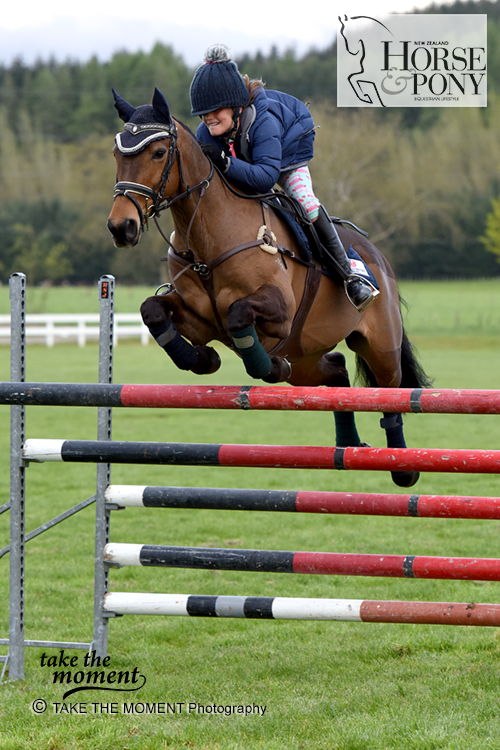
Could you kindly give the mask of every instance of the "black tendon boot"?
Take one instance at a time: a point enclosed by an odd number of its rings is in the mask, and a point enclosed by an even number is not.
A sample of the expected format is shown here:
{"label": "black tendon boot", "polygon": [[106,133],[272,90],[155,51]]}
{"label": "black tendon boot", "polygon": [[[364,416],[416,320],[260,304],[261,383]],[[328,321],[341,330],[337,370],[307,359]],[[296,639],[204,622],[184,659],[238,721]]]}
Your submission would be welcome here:
{"label": "black tendon boot", "polygon": [[317,233],[324,251],[321,258],[329,269],[335,272],[342,279],[347,297],[359,312],[363,312],[379,293],[368,281],[353,273],[344,248],[337,233],[336,229],[324,207],[320,205],[319,214],[313,226]]}

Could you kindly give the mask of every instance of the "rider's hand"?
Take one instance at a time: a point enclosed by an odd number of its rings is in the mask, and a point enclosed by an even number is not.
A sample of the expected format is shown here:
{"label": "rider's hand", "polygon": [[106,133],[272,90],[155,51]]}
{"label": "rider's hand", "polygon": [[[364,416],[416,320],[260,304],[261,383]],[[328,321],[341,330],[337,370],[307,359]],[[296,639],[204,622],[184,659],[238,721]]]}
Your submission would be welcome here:
{"label": "rider's hand", "polygon": [[230,164],[230,157],[225,153],[224,149],[222,149],[213,144],[199,143],[204,153],[212,162],[217,169],[222,172],[226,172]]}

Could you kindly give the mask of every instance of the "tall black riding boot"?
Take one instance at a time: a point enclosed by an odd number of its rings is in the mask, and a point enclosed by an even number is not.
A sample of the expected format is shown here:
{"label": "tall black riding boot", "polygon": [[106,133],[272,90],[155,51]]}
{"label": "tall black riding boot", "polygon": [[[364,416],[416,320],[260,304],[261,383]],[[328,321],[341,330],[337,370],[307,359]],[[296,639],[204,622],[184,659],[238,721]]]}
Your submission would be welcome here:
{"label": "tall black riding boot", "polygon": [[379,291],[359,275],[353,273],[344,248],[335,227],[325,209],[321,204],[319,214],[313,226],[317,233],[323,249],[321,260],[325,262],[326,266],[340,276],[344,284],[346,295],[359,312],[364,311],[373,300],[379,295]]}

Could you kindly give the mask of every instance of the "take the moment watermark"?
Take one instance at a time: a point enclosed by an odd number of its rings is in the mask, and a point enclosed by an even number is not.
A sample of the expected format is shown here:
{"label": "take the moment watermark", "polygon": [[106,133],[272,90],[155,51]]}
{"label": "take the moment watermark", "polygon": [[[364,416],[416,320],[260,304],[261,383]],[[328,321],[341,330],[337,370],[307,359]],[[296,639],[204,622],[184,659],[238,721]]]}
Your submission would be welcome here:
{"label": "take the moment watermark", "polygon": [[343,14],[338,18],[337,51],[337,106],[342,107],[487,107],[487,73],[486,14],[429,14],[351,15]]}
{"label": "take the moment watermark", "polygon": [[[247,703],[228,703],[204,702],[195,700],[173,701],[149,701],[142,697],[138,698],[137,694],[146,684],[146,678],[136,666],[125,670],[113,669],[110,656],[102,657],[97,656],[95,651],[81,655],[68,654],[65,649],[60,649],[58,653],[52,654],[43,653],[40,658],[40,667],[47,671],[51,684],[63,686],[64,692],[60,701],[48,701],[44,696],[31,701],[31,711],[39,715],[50,713],[58,715],[169,715],[185,715],[263,717],[268,707],[255,702]],[[81,694],[92,690],[94,695],[105,690],[117,693],[134,693],[135,695],[121,701],[103,701],[102,697],[84,700]],[[79,693],[78,699],[67,700],[76,693]]]}

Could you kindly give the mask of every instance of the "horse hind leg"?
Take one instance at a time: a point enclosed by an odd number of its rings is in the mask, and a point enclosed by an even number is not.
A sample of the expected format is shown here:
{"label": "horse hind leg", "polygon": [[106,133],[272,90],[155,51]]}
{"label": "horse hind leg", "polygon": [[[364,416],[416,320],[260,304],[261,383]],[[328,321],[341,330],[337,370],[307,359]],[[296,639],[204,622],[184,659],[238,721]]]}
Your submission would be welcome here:
{"label": "horse hind leg", "polygon": [[[408,388],[421,388],[429,386],[430,382],[422,368],[414,356],[411,345],[404,331],[403,333],[400,361],[400,380],[399,387]],[[383,412],[383,417],[380,421],[380,425],[385,431],[387,448],[407,448],[404,435],[402,414],[398,412]],[[416,484],[419,478],[419,472],[403,471],[395,471],[390,473],[394,482],[398,486],[408,488]],[[365,360],[357,355],[358,375],[365,385],[376,387],[380,384]]]}
{"label": "horse hind leg", "polygon": [[[312,370],[307,371],[303,366],[303,374],[295,364],[292,369],[293,373],[293,384],[323,385],[330,387],[350,387],[350,382],[344,355],[340,352],[333,351],[323,355]],[[354,413],[346,411],[334,411],[335,429],[335,446],[340,447],[357,447],[363,444],[358,433]]]}
{"label": "horse hind leg", "polygon": [[[416,358],[411,344],[403,330],[401,350],[401,379],[400,388],[423,388],[431,386],[431,382]],[[380,423],[386,432],[387,444],[388,448],[407,448],[403,430],[403,419],[401,413],[384,413]],[[411,487],[419,480],[419,472],[392,472],[393,481],[400,487]]]}
{"label": "horse hind leg", "polygon": [[[385,430],[386,438],[386,443],[388,448],[405,448],[407,447],[404,435],[402,414],[398,412],[383,412],[383,416],[380,422],[380,426]],[[398,486],[408,488],[416,484],[419,478],[419,472],[403,471],[391,471],[392,481]],[[371,377],[368,385],[375,388],[378,385],[370,370]]]}
{"label": "horse hind leg", "polygon": [[[354,412],[344,411],[334,411],[335,432],[335,445],[338,447],[357,447],[363,444],[358,433]],[[323,356],[325,370],[330,372],[329,382],[325,384],[332,387],[350,387],[350,382],[348,372],[345,366],[345,358],[343,354],[339,352],[332,352]]]}
{"label": "horse hind leg", "polygon": [[[403,430],[403,421],[401,413],[391,412],[384,412],[383,417],[380,421],[380,426],[386,431],[386,440],[388,448],[407,448]],[[397,486],[407,488],[411,487],[416,484],[420,476],[419,472],[403,471],[392,471],[391,475],[394,482]]]}

